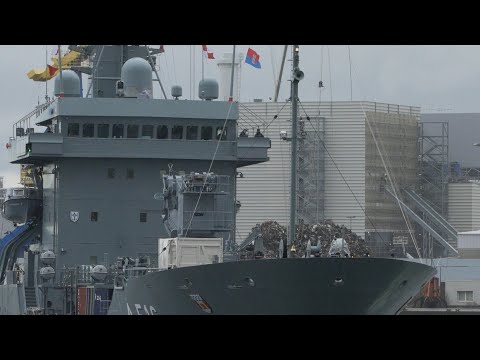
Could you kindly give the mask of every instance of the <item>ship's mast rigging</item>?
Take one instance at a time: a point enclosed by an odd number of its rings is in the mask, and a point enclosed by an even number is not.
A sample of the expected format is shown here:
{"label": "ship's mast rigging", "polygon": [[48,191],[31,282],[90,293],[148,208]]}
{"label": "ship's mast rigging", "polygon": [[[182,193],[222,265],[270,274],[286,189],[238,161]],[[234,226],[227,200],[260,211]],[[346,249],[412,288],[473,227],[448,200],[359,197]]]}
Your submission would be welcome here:
{"label": "ship's mast rigging", "polygon": [[291,88],[292,129],[291,144],[291,175],[290,208],[290,218],[289,235],[287,238],[287,256],[290,257],[291,251],[294,247],[296,230],[297,200],[296,187],[297,161],[297,140],[298,100],[298,84],[301,79],[303,79],[303,73],[299,68],[299,45],[293,45],[292,81]]}

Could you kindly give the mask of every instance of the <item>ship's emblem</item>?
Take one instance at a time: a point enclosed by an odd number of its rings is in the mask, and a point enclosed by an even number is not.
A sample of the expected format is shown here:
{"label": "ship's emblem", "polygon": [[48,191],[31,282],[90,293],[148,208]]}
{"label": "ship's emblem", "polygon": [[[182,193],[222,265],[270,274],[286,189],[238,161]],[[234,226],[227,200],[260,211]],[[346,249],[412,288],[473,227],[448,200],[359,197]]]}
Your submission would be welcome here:
{"label": "ship's emblem", "polygon": [[72,222],[77,222],[79,219],[79,211],[70,211],[70,218]]}
{"label": "ship's emblem", "polygon": [[212,310],[208,303],[198,294],[189,294],[190,297],[201,309],[203,311],[210,314],[212,313]]}

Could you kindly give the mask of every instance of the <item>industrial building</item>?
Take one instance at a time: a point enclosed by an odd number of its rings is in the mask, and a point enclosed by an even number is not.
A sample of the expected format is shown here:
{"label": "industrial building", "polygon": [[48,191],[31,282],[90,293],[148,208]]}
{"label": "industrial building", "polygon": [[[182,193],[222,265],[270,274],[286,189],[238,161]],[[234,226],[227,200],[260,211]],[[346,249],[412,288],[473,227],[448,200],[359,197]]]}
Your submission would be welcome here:
{"label": "industrial building", "polygon": [[[421,110],[416,107],[370,102],[339,101],[335,102],[306,102],[301,104],[298,157],[299,163],[297,176],[298,186],[298,222],[313,223],[327,219],[346,226],[369,241],[378,254],[389,253],[395,236],[406,238],[408,228],[398,205],[385,191],[387,171],[395,185],[391,192],[398,193],[402,188],[415,189],[417,166],[417,128]],[[251,137],[259,130],[265,136],[271,138],[270,161],[263,164],[246,167],[237,179],[237,199],[241,204],[236,223],[237,239],[244,239],[255,224],[272,219],[286,226],[289,212],[290,160],[291,112],[290,103],[257,102],[240,104],[239,129],[245,129]]]}

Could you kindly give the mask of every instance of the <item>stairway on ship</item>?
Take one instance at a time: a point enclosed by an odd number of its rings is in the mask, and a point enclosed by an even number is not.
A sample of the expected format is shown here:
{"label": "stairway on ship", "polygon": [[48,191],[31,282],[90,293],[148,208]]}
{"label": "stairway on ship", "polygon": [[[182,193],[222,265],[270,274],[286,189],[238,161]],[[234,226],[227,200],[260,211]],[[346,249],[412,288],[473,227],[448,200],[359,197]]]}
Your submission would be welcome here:
{"label": "stairway on ship", "polygon": [[29,308],[37,307],[37,301],[36,297],[35,288],[33,287],[25,287],[25,297],[26,307]]}

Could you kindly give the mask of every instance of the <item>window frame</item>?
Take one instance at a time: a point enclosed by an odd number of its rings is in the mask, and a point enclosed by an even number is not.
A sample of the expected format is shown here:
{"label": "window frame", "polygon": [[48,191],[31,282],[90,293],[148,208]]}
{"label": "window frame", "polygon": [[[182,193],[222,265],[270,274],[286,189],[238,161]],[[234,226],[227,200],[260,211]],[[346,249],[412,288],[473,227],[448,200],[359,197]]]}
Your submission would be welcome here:
{"label": "window frame", "polygon": [[[216,126],[215,137],[216,140],[225,141],[227,140],[228,128],[229,127],[218,126],[217,128]],[[223,133],[222,131],[223,129]]]}
{"label": "window frame", "polygon": [[[106,123],[100,123],[102,124],[97,124],[97,137],[100,138],[109,138],[110,136],[110,124]],[[107,131],[107,132],[106,136],[100,136],[100,127],[106,127]]]}
{"label": "window frame", "polygon": [[[206,141],[213,140],[213,126],[201,126],[200,135],[200,139]],[[204,136],[204,129],[210,129],[210,131],[209,138],[206,138],[206,136]]]}
{"label": "window frame", "polygon": [[[457,301],[459,302],[466,303],[470,303],[474,302],[474,296],[473,291],[469,290],[464,290],[460,291],[457,291]],[[471,300],[468,299],[468,295],[471,294]],[[460,294],[464,295],[462,299],[461,298]]]}
{"label": "window frame", "polygon": [[[93,123],[83,123],[82,126],[82,133],[81,137],[84,138],[91,138],[95,137],[95,124]],[[86,134],[85,130],[87,126],[92,129],[88,129],[91,130],[91,136],[86,136]]]}
{"label": "window frame", "polygon": [[[80,123],[68,123],[67,130],[67,137],[79,137],[80,135]],[[75,135],[70,134],[71,128],[71,127],[76,126],[77,126],[77,134]]]}
{"label": "window frame", "polygon": [[[184,128],[186,128],[182,125],[173,125],[171,128],[171,139],[174,140],[183,140],[184,138]],[[177,128],[181,128],[181,136],[179,137],[174,137],[174,133],[175,129],[179,129]]]}
{"label": "window frame", "polygon": [[[199,128],[201,128],[197,125],[187,125],[186,128],[186,132],[185,136],[186,140],[198,140],[199,136]],[[190,135],[189,130],[193,128],[196,128],[195,132],[195,136],[194,138],[189,136]]]}
{"label": "window frame", "polygon": [[[170,137],[170,127],[167,125],[163,124],[161,125],[157,125],[155,132],[155,139],[164,140],[169,139]],[[159,137],[159,133],[160,129],[166,129],[166,136],[164,137]]]}
{"label": "window frame", "polygon": [[[125,124],[119,123],[121,124],[112,124],[112,138],[125,138]],[[116,127],[122,127],[122,135],[121,137],[117,137],[114,135]]]}
{"label": "window frame", "polygon": [[[140,129],[139,124],[127,124],[126,129],[126,138],[132,139],[139,138],[140,133]],[[130,136],[130,133],[131,129],[135,129],[136,127],[136,136]]]}
{"label": "window frame", "polygon": [[[141,132],[141,136],[144,137],[149,137],[151,139],[155,138],[154,137],[154,125],[147,124],[143,124],[142,127]],[[147,127],[151,129],[151,134],[149,135],[145,135],[145,128]],[[168,134],[168,131],[167,132]]]}

